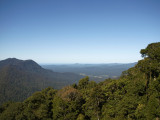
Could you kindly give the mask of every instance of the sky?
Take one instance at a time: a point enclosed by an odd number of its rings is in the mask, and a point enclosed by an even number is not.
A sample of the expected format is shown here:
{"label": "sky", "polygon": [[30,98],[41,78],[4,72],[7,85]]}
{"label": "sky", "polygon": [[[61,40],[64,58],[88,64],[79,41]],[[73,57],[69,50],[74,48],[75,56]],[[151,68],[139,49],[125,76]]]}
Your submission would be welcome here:
{"label": "sky", "polygon": [[31,59],[39,63],[127,63],[136,62],[141,59],[140,50],[146,48],[148,44],[155,42],[160,42],[160,0],[0,0],[0,60],[8,58],[16,58],[24,60]]}

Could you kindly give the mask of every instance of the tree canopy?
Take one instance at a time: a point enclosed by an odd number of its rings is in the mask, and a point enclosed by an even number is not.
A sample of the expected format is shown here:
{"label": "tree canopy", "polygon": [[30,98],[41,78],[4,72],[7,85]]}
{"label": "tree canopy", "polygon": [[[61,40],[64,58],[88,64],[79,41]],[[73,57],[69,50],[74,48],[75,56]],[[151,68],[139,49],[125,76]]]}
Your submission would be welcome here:
{"label": "tree canopy", "polygon": [[141,53],[144,58],[138,62],[136,66],[127,70],[123,72],[121,76],[118,80],[110,79],[106,79],[105,81],[98,83],[89,80],[89,77],[86,77],[80,80],[78,84],[74,84],[70,86],[67,86],[59,90],[56,90],[52,88],[47,88],[41,91],[35,93],[24,101],[22,102],[10,102],[3,104],[0,108],[0,120],[159,120],[160,118],[160,43],[152,43],[147,46],[147,48],[141,50]]}

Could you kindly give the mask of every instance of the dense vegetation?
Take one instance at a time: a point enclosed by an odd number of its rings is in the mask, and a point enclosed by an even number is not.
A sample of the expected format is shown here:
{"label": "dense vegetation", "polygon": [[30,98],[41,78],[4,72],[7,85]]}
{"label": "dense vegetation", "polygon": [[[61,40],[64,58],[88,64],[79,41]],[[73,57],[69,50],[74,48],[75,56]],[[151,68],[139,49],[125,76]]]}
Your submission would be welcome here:
{"label": "dense vegetation", "polygon": [[9,58],[0,62],[0,104],[10,100],[11,101],[22,101],[26,99],[27,97],[31,96],[34,92],[39,91],[50,86],[55,88],[58,89],[59,89],[67,85],[68,85],[72,84],[76,82],[75,80],[82,78],[80,75],[78,75],[71,73],[61,73],[55,72],[48,70],[44,69],[32,60],[24,60],[26,61],[16,59],[14,58]]}
{"label": "dense vegetation", "polygon": [[119,80],[108,79],[98,84],[92,81],[89,81],[89,77],[85,77],[78,82],[78,84],[74,84],[71,86],[64,87],[63,89],[57,90],[51,88],[47,88],[41,91],[35,93],[23,102],[10,102],[3,104],[0,108],[0,120],[62,120],[155,120],[160,120],[160,43],[153,43],[149,44],[147,48],[141,50],[142,57],[145,59],[139,61],[136,66],[128,70],[123,72]]}

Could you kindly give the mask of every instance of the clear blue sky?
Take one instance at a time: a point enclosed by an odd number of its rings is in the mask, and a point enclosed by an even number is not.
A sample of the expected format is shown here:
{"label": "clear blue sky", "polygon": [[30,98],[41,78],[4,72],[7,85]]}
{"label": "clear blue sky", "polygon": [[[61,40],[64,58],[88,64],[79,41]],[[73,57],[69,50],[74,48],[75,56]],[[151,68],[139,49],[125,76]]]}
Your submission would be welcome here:
{"label": "clear blue sky", "polygon": [[0,60],[15,57],[19,59],[32,59],[39,63],[126,63],[138,61],[141,57],[139,53],[140,49],[145,48],[150,43],[160,41],[160,0],[18,0],[0,0]]}

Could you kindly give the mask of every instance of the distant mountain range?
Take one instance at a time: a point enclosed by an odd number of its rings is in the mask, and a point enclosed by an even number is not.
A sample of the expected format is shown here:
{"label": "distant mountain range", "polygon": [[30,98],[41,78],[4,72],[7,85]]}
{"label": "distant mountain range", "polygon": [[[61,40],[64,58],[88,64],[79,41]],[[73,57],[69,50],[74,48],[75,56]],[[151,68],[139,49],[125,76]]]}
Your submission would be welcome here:
{"label": "distant mountain range", "polygon": [[53,72],[53,71],[42,68],[42,67],[32,60],[21,60],[14,58],[10,58],[5,60],[0,61],[0,104],[7,101],[22,101],[36,91],[39,91],[45,88],[50,86],[56,88],[54,89],[59,89],[67,85],[75,83],[80,79],[84,77],[74,73],[68,73],[70,72],[65,73]]}
{"label": "distant mountain range", "polygon": [[130,68],[135,66],[136,62],[134,63],[130,63],[122,64],[118,63],[104,64],[69,64],[53,65],[42,65],[42,67],[48,69],[58,72],[70,72],[85,76],[89,76],[91,80],[98,81],[96,82],[102,81],[108,78],[112,78],[116,79],[119,78],[122,72],[129,69]]}

